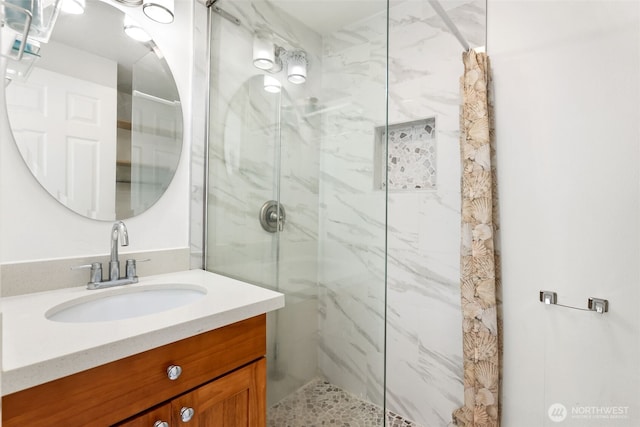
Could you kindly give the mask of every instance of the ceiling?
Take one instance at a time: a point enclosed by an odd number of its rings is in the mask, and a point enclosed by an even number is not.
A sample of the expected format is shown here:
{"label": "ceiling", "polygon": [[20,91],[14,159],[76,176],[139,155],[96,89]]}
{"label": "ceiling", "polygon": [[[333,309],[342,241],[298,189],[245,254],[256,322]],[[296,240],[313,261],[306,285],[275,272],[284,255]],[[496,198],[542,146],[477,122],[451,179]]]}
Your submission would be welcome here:
{"label": "ceiling", "polygon": [[346,1],[336,0],[270,0],[270,2],[290,15],[296,18],[321,35],[332,33],[349,24],[381,12],[387,11],[387,0],[350,0]]}
{"label": "ceiling", "polygon": [[[347,25],[370,17],[376,14],[387,12],[387,0],[267,0],[272,4],[294,17],[321,35],[329,34],[343,28]],[[411,3],[419,5],[422,3],[427,10],[431,8],[426,0],[390,0],[390,9],[401,8],[405,5]],[[449,11],[470,2],[468,0],[438,0],[444,11]],[[435,11],[431,9],[431,13],[435,15]]]}

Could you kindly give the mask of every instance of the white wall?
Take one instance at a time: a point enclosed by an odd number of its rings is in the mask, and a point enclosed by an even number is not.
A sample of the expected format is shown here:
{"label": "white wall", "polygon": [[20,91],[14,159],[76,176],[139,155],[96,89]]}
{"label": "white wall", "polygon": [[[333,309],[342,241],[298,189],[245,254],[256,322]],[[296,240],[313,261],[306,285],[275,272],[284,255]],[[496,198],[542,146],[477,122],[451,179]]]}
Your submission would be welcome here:
{"label": "white wall", "polygon": [[[6,117],[5,104],[0,105],[0,190],[2,197],[0,204],[0,262],[5,263],[34,260],[104,254],[109,251],[108,239],[111,222],[95,221],[79,216],[58,203],[37,183],[24,163],[14,143]],[[175,22],[170,25],[157,24],[144,17],[140,8],[130,8],[110,3],[135,17],[155,39],[171,68],[181,97],[184,121],[184,141],[180,163],[172,183],[163,197],[145,213],[126,221],[130,236],[130,245],[126,252],[132,252],[189,247],[189,175],[191,126],[192,34],[193,0],[175,0]]]}
{"label": "white wall", "polygon": [[[572,426],[640,426],[640,349],[639,198],[640,28],[640,4],[636,1],[488,1],[488,48],[494,72],[498,183],[502,229],[504,324],[503,425],[507,427]],[[584,308],[589,297],[609,298],[611,311],[604,315],[539,304],[538,293],[542,289],[557,291],[559,302]],[[587,407],[628,407],[628,412],[618,419],[573,416],[572,411],[585,411]],[[568,408],[568,417],[558,425],[547,416],[548,407],[557,402]]]}

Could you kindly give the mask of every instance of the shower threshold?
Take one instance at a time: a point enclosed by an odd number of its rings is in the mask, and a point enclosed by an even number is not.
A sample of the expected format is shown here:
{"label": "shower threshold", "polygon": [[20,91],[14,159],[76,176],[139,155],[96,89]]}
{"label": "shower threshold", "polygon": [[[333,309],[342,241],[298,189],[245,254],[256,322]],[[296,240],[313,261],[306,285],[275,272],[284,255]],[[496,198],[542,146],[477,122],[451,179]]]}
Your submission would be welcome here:
{"label": "shower threshold", "polygon": [[[268,409],[267,416],[267,427],[320,427],[324,426],[341,427],[383,427],[383,409],[376,405],[365,401],[351,394],[321,378],[316,378]],[[405,419],[387,410],[386,427],[421,427],[416,424]]]}

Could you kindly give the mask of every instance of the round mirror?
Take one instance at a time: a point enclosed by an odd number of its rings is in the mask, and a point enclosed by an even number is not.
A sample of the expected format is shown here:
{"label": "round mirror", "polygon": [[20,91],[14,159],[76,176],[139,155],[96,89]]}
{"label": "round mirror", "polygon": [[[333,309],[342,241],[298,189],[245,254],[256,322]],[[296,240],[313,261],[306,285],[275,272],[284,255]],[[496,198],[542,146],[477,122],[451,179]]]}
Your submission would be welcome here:
{"label": "round mirror", "polygon": [[125,34],[125,28],[137,27],[132,34],[143,40],[144,30],[117,8],[101,1],[88,1],[83,15],[60,14],[49,42],[41,46],[34,64],[26,78],[12,81],[6,89],[7,110],[14,138],[23,158],[33,175],[51,195],[68,208],[86,217],[101,220],[126,219],[144,212],[160,198],[170,183],[177,167],[182,149],[182,111],[177,88],[167,63],[153,40],[137,41]]}

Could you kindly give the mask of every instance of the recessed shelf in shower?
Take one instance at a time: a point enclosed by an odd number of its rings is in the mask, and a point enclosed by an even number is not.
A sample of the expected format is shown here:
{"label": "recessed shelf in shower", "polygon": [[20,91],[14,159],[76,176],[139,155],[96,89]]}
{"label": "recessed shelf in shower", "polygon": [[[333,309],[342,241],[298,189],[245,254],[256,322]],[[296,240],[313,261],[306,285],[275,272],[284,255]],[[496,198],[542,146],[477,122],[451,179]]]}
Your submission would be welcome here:
{"label": "recessed shelf in shower", "polygon": [[[375,128],[375,170],[374,176],[376,189],[384,189],[387,184],[389,191],[436,190],[437,178],[436,153],[436,123],[435,116],[423,119],[390,125],[388,127],[380,126]],[[385,148],[388,131],[388,149]]]}

